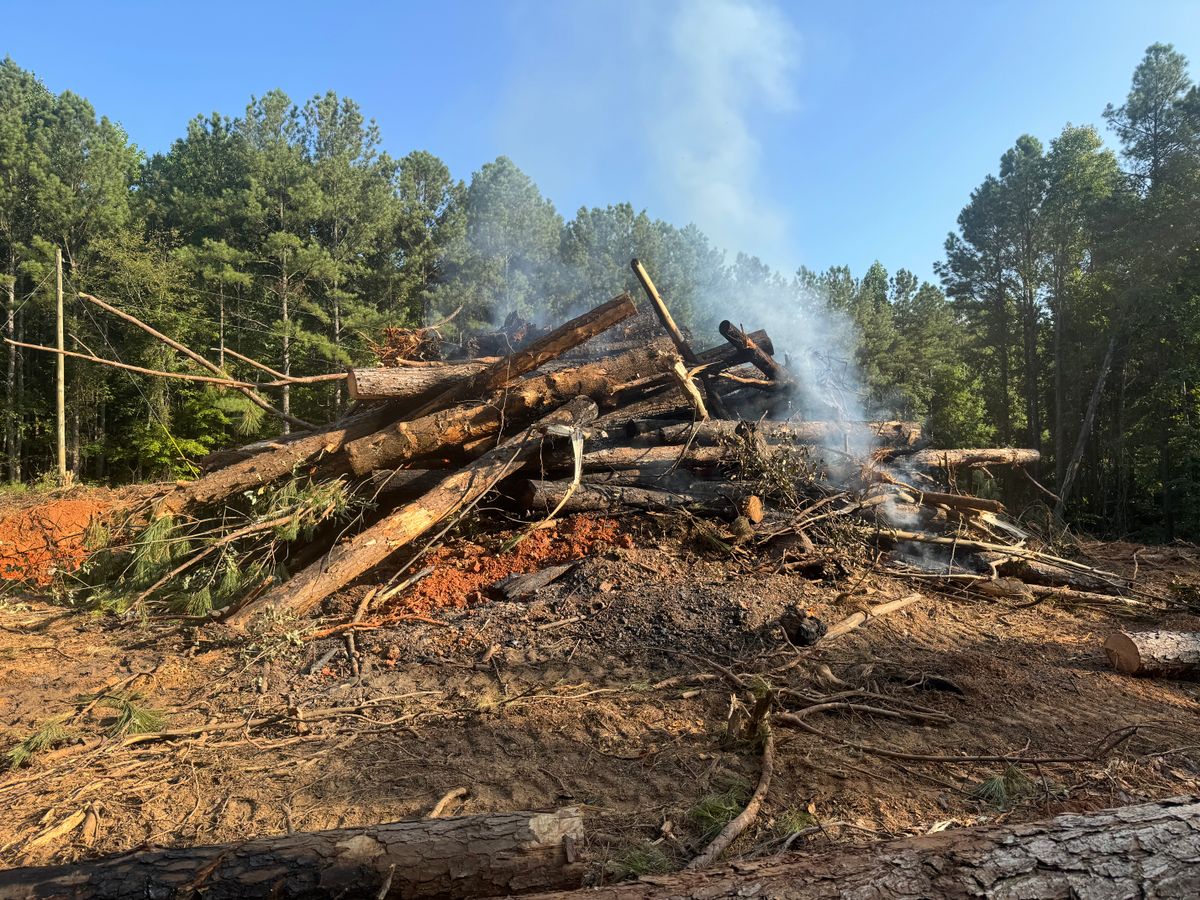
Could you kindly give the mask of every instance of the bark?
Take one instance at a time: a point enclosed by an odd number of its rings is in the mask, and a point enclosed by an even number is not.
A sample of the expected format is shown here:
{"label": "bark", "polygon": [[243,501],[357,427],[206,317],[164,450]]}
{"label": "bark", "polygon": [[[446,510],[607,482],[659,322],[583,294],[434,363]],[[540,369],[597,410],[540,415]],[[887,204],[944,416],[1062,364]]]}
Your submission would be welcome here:
{"label": "bark", "polygon": [[686,508],[696,508],[733,518],[739,514],[739,506],[749,492],[749,488],[738,485],[714,483],[698,483],[688,490],[678,491],[631,485],[581,483],[568,497],[571,481],[526,480],[515,491],[523,507],[542,515],[558,508],[561,513],[600,512],[613,513],[632,509],[664,511]]}
{"label": "bark", "polygon": [[338,453],[347,441],[370,434],[396,415],[396,410],[387,404],[349,416],[340,423],[311,433],[302,433],[277,441],[275,447],[176,487],[159,501],[158,514],[176,514],[194,506],[215,501],[240,491],[276,480],[290,474],[319,455]]}
{"label": "bark", "polygon": [[425,402],[455,385],[459,380],[477,375],[498,360],[490,358],[485,360],[471,360],[433,367],[417,367],[401,366],[351,369],[348,378],[348,394],[352,401],[369,401],[393,399],[404,400],[417,404]]}
{"label": "bark", "polygon": [[979,448],[980,449],[922,450],[908,455],[895,457],[894,463],[902,467],[914,468],[937,469],[977,468],[992,465],[1027,465],[1035,463],[1041,458],[1038,450],[1026,449],[998,448],[991,449]]}
{"label": "bark", "polygon": [[509,601],[516,601],[537,591],[565,575],[578,564],[573,562],[547,567],[535,572],[524,574],[517,574],[506,576],[491,585],[491,590],[501,594]]}
{"label": "bark", "polygon": [[1036,559],[1006,557],[1003,553],[983,554],[989,561],[995,563],[996,574],[1006,577],[1014,578],[1026,583],[1054,587],[1066,587],[1084,591],[1107,594],[1118,594],[1129,585],[1124,579],[1108,578],[1066,568]]}
{"label": "bark", "polygon": [[828,629],[822,640],[827,641],[853,631],[868,621],[902,609],[924,598],[920,593],[914,593],[902,598],[890,601],[854,613],[836,623]]}
{"label": "bark", "polygon": [[942,506],[961,511],[966,510],[980,512],[990,512],[999,514],[1005,511],[1004,505],[999,501],[958,494],[952,494],[914,490],[917,501],[923,505],[935,507]]}
{"label": "bark", "polygon": [[729,321],[725,320],[720,323],[718,330],[734,348],[747,353],[752,364],[774,381],[782,385],[790,385],[793,380],[791,374],[782,366],[774,360],[772,356],[755,342],[751,336],[745,334]]}
{"label": "bark", "polygon": [[5,421],[5,449],[9,480],[15,482],[20,479],[20,465],[17,447],[17,432],[18,412],[15,400],[17,357],[15,322],[16,309],[15,292],[15,278],[10,276],[6,281],[5,313],[6,317],[6,333],[9,340],[7,366]]}
{"label": "bark", "polygon": [[1111,664],[1117,671],[1128,674],[1167,678],[1195,678],[1200,676],[1200,633],[1152,631],[1148,632],[1116,632],[1105,641],[1104,648]]}
{"label": "bark", "polygon": [[657,429],[647,431],[638,423],[632,427],[643,435],[635,440],[635,445],[672,444],[689,443],[703,445],[713,445],[735,437],[739,428],[750,429],[771,443],[792,443],[866,452],[877,446],[917,447],[923,438],[920,423],[891,421],[876,422],[793,421],[748,423],[725,420],[711,420],[694,424],[690,422],[665,424]]}
{"label": "bark", "polygon": [[[225,621],[237,628],[243,627],[258,614],[271,610],[284,614],[302,615],[312,609],[326,597],[380,563],[396,550],[419,537],[455,511],[478,500],[501,479],[538,452],[541,444],[532,430],[508,440],[464,468],[445,477],[436,487],[420,498],[399,508],[335,548],[324,558],[309,566],[262,597],[233,612]],[[551,413],[538,424],[542,427],[585,424],[596,416],[595,403],[579,399]]]}
{"label": "bark", "polygon": [[376,469],[391,467],[420,456],[435,455],[497,433],[504,427],[520,427],[552,406],[561,404],[579,396],[589,397],[602,406],[614,405],[622,385],[650,374],[669,371],[677,356],[655,349],[631,351],[618,356],[520,381],[486,398],[482,405],[457,406],[408,421],[399,422],[346,444],[346,450],[352,469],[360,475]]}
{"label": "bark", "polygon": [[536,900],[641,900],[676,898],[754,897],[760,900],[834,900],[838,898],[1023,898],[1100,898],[1153,897],[1162,900],[1182,900],[1200,895],[1200,798],[1181,797],[1080,815],[1065,815],[1041,822],[944,830],[935,834],[856,847],[837,846],[762,860],[746,861],[715,869],[654,877],[582,891],[535,895]]}
{"label": "bark", "polygon": [[461,381],[429,401],[412,414],[413,419],[454,404],[461,400],[483,396],[506,386],[521,376],[540,367],[635,314],[636,310],[630,296],[625,293],[562,325],[523,349],[506,356],[474,377]]}
{"label": "bark", "polygon": [[188,848],[146,850],[61,866],[11,869],[0,873],[0,900],[33,900],[37,898],[76,898],[80,900],[104,900],[131,897],[288,900],[353,897],[424,898],[488,897],[579,885],[581,866],[574,861],[574,848],[585,836],[579,810],[569,808],[547,813],[524,812],[401,821],[368,827],[282,835],[223,845]]}
{"label": "bark", "polygon": [[685,449],[677,446],[660,446],[651,448],[615,447],[594,450],[583,454],[583,471],[611,469],[633,469],[663,464],[685,467],[715,465],[728,457],[727,448],[717,447],[694,447]]}

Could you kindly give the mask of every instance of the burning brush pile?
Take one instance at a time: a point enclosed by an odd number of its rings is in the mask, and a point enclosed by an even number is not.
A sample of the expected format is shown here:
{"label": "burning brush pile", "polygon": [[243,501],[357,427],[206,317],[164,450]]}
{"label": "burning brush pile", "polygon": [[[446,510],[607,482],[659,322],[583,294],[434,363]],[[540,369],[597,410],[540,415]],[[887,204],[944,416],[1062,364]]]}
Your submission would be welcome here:
{"label": "burning brush pile", "polygon": [[417,558],[487,495],[497,494],[528,516],[530,531],[568,513],[668,512],[686,518],[713,550],[770,557],[781,571],[812,572],[828,566],[850,541],[886,550],[894,568],[984,590],[1033,597],[1052,593],[1092,602],[1140,602],[1116,597],[1130,587],[1115,576],[1038,550],[1023,531],[1005,519],[1001,503],[953,490],[957,473],[986,467],[1027,465],[1038,453],[1019,449],[928,449],[920,426],[912,423],[800,420],[791,413],[797,384],[765,333],[722,322],[719,345],[696,351],[675,323],[644,269],[633,261],[653,316],[640,315],[626,293],[548,331],[514,320],[484,343],[501,354],[446,361],[436,332],[389,335],[388,347],[412,346],[416,359],[387,354],[387,365],[348,373],[352,412],[332,425],[222,453],[209,471],[158,496],[129,538],[101,535],[105,548],[84,573],[89,589],[122,598],[118,608],[182,612],[242,627],[264,616],[302,616],[395,553]]}

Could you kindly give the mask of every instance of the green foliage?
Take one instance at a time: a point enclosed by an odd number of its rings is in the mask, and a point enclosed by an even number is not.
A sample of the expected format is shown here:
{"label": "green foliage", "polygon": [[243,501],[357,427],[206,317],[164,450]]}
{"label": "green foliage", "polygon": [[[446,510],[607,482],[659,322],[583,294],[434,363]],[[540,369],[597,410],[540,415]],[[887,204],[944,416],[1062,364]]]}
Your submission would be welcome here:
{"label": "green foliage", "polygon": [[108,728],[110,736],[117,737],[161,731],[166,727],[167,721],[165,716],[162,712],[140,705],[144,697],[136,692],[122,692],[118,691],[104,694],[95,699],[98,706],[114,710],[117,716]]}
{"label": "green foliage", "polygon": [[[750,254],[729,259],[694,225],[678,228],[627,202],[579,210],[567,221],[527,174],[503,155],[459,181],[442,160],[420,149],[395,158],[384,151],[380,131],[352,99],[325,92],[298,104],[278,89],[252,99],[240,114],[197,116],[167,151],[146,159],[120,128],[71,91],[56,94],[9,58],[0,63],[0,287],[13,312],[13,334],[30,339],[53,331],[53,249],[64,251],[68,298],[80,290],[104,296],[155,328],[210,356],[231,376],[254,382],[273,378],[235,353],[292,376],[322,373],[369,361],[369,342],[385,324],[425,324],[463,306],[446,335],[497,323],[510,312],[552,323],[625,290],[640,291],[627,261],[643,259],[680,322],[707,336],[724,315],[769,329],[805,387],[791,412],[813,418],[897,417],[922,420],[937,445],[1022,444],[1044,451],[1034,477],[1064,495],[1067,523],[1164,539],[1200,534],[1200,96],[1183,54],[1157,42],[1135,68],[1127,96],[1103,112],[1122,153],[1117,158],[1093,127],[1068,124],[1055,136],[1018,135],[967,198],[937,268],[940,286],[876,263],[860,273],[841,265],[783,275]],[[280,422],[238,393],[68,361],[71,466],[83,477],[113,481],[194,476],[196,459],[220,448],[278,434]],[[52,358],[24,352],[4,390],[4,480],[31,482],[52,467]],[[117,360],[169,373],[194,372],[195,365],[153,338],[80,302],[68,301],[68,331],[80,346]],[[221,552],[159,598],[178,609],[201,612],[224,604],[229,555]],[[270,390],[273,401],[305,421],[325,422],[344,410],[344,389],[337,383]],[[151,570],[127,557],[117,567],[126,597]],[[278,536],[301,539],[315,524],[299,512]],[[276,561],[262,558],[244,567],[264,578]],[[776,487],[798,473],[762,473]],[[355,513],[328,497],[337,516]],[[120,590],[103,601],[119,609]]]}
{"label": "green foliage", "polygon": [[674,870],[676,865],[660,846],[655,844],[647,843],[628,848],[609,861],[607,867],[608,874],[617,881],[640,877],[648,875],[665,874]]}
{"label": "green foliage", "polygon": [[722,790],[702,796],[688,812],[688,820],[699,833],[702,841],[708,842],[714,837],[734,818],[742,812],[752,793],[752,788],[747,780],[731,776],[727,787]]}
{"label": "green foliage", "polygon": [[66,724],[70,716],[60,716],[46,721],[31,734],[5,752],[8,769],[14,769],[29,765],[37,755],[47,750],[53,749],[73,739],[74,733]]}
{"label": "green foliage", "polygon": [[1002,810],[1006,809],[1033,792],[1034,783],[1018,769],[1009,765],[1001,774],[983,781],[972,790],[970,796],[975,799]]}

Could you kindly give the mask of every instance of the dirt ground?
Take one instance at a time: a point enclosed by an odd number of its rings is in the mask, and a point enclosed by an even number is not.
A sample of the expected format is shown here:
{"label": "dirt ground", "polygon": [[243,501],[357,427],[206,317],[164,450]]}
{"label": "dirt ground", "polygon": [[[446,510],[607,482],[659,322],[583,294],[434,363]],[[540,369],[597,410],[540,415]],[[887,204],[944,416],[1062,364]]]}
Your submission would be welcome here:
{"label": "dirt ground", "polygon": [[[904,835],[1003,819],[1018,821],[1200,791],[1200,683],[1129,678],[1110,671],[1100,647],[1105,636],[1120,627],[1200,628],[1193,615],[989,598],[941,589],[932,581],[896,576],[868,557],[826,568],[820,579],[779,573],[770,556],[718,557],[668,522],[642,516],[617,519],[569,518],[503,553],[504,529],[457,537],[418,564],[435,570],[420,583],[370,609],[350,648],[344,625],[368,592],[401,579],[387,566],[326,604],[321,617],[246,636],[169,621],[130,622],[55,605],[13,581],[0,600],[0,753],[61,720],[48,747],[0,775],[0,865],[40,864],[149,846],[225,842],[265,834],[373,823],[426,814],[448,790],[467,788],[457,813],[578,806],[585,810],[594,880],[679,866],[743,802],[760,769],[755,751],[724,740],[732,689],[713,664],[812,696],[839,692],[825,674],[878,694],[870,706],[928,710],[923,720],[839,710],[807,719],[823,735],[778,727],[776,772],[763,813],[733,849],[744,857],[772,854],[784,845]],[[1166,594],[1200,590],[1200,549],[1092,543],[1077,547],[1080,558],[1136,578],[1139,588]],[[796,649],[783,639],[778,618],[795,605],[831,624],[861,608],[917,591],[925,598],[836,640]],[[510,603],[488,588],[500,576],[574,559],[575,569],[532,596]],[[126,698],[149,723],[150,734],[116,735],[127,708],[88,699],[105,690]],[[960,754],[1041,762],[941,761],[916,758]],[[1133,724],[1141,727],[1102,757],[1093,751]],[[37,515],[19,504],[0,518]],[[81,513],[63,527],[82,530]]]}

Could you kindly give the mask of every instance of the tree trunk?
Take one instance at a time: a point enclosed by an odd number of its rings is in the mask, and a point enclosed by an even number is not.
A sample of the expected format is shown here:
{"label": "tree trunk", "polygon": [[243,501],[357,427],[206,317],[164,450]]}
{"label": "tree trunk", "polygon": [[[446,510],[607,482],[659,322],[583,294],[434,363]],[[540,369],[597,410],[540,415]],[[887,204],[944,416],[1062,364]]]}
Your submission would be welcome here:
{"label": "tree trunk", "polygon": [[463,380],[429,401],[411,414],[414,419],[454,404],[463,399],[472,399],[503,388],[518,378],[561,356],[565,352],[585,342],[635,314],[637,310],[627,292],[562,325],[523,349],[510,354],[472,378]]}
{"label": "tree trunk", "polygon": [[618,446],[594,450],[583,454],[583,467],[586,472],[609,469],[634,469],[659,465],[676,465],[682,467],[715,465],[729,456],[730,450],[722,447],[693,447],[685,449],[678,446],[660,446],[644,448]]}
{"label": "tree trunk", "polygon": [[130,897],[288,900],[355,897],[372,898],[481,898],[579,885],[582,866],[575,862],[575,847],[582,842],[585,830],[578,810],[569,808],[547,813],[523,812],[401,821],[368,827],[282,835],[214,846],[140,851],[60,866],[11,869],[0,873],[0,900],[33,900],[43,898],[73,898],[77,900],[116,900]]}
{"label": "tree trunk", "polygon": [[1110,636],[1103,645],[1112,667],[1122,673],[1167,678],[1194,678],[1200,675],[1200,633],[1152,631],[1148,632],[1117,632]]}
{"label": "tree trunk", "polygon": [[517,382],[484,399],[483,405],[457,406],[413,420],[394,423],[371,435],[349,442],[345,448],[353,470],[360,475],[376,469],[393,467],[419,456],[432,455],[499,432],[502,427],[520,427],[549,407],[567,402],[577,396],[588,396],[602,406],[610,406],[621,386],[645,376],[668,371],[678,356],[653,349],[631,351],[615,357]]}
{"label": "tree trunk", "polygon": [[[306,568],[289,580],[228,616],[226,622],[235,627],[243,627],[258,614],[270,610],[302,616],[331,594],[380,563],[396,550],[419,537],[455,511],[480,499],[501,479],[539,451],[542,441],[534,439],[533,429],[506,441],[464,468],[447,476],[432,490],[417,500],[399,508],[335,548],[324,558]],[[549,414],[538,424],[543,428],[555,425],[575,426],[593,420],[596,414],[595,403],[579,399]]]}
{"label": "tree trunk", "polygon": [[993,448],[976,448],[978,449],[923,450],[907,455],[894,457],[893,461],[897,466],[936,469],[978,468],[993,465],[1027,465],[1035,463],[1040,459],[1040,452],[1031,449]]}
{"label": "tree trunk", "polygon": [[[15,401],[17,356],[17,347],[13,344],[8,344],[5,420],[5,447],[8,479],[13,482],[20,481],[20,464],[17,443],[18,411]],[[15,322],[16,314],[15,287],[15,275],[6,280],[6,297],[5,304],[7,337],[11,340],[16,340]]]}
{"label": "tree trunk", "polygon": [[689,422],[666,424],[652,430],[646,430],[636,423],[632,429],[640,434],[632,443],[636,446],[686,443],[712,445],[734,438],[740,427],[748,429],[772,443],[792,443],[866,452],[878,446],[916,448],[922,441],[922,429],[920,423],[891,421],[885,422],[855,422],[799,421],[748,423],[726,420],[709,420],[693,424]]}
{"label": "tree trunk", "polygon": [[1061,520],[1069,493],[1077,476],[1096,415],[1106,382],[1110,373],[1117,344],[1118,335],[1114,332],[1110,337],[1107,347],[1088,405],[1075,445],[1062,482],[1056,487],[1059,498],[1054,511],[1055,517]]}
{"label": "tree trunk", "polygon": [[[290,377],[291,373],[289,298],[289,285],[285,259],[285,270],[283,275],[280,295],[281,303],[281,317],[283,330],[282,337],[282,350],[281,371],[285,377]],[[286,435],[290,433],[291,427],[287,417],[290,417],[290,386],[285,384],[281,391],[281,409],[284,415],[282,433]]]}
{"label": "tree trunk", "polygon": [[497,361],[494,357],[483,360],[473,360],[437,366],[421,367],[401,366],[351,369],[347,382],[349,399],[360,402],[391,399],[417,403],[422,403],[443,392],[465,378],[475,376]]}
{"label": "tree trunk", "polygon": [[514,491],[524,508],[543,516],[557,508],[562,513],[595,512],[614,513],[633,509],[666,511],[683,508],[699,508],[711,513],[732,518],[738,516],[740,504],[750,492],[749,488],[740,485],[698,482],[686,491],[671,491],[639,486],[581,483],[571,492],[571,481],[555,481],[527,480]]}
{"label": "tree trunk", "polygon": [[372,433],[396,415],[395,408],[386,405],[349,416],[342,422],[313,433],[275,442],[277,446],[177,487],[159,501],[158,510],[160,514],[175,514],[193,506],[215,501],[245,489],[270,482],[289,474],[317,455],[339,453],[347,441]]}
{"label": "tree trunk", "polygon": [[950,829],[929,835],[850,848],[836,846],[706,870],[654,877],[582,891],[536,895],[536,900],[651,900],[673,898],[753,897],[767,900],[832,900],[849,897],[862,898],[1091,898],[1146,897],[1175,900],[1200,896],[1200,799],[1182,797],[1081,815],[1064,815],[1039,823]]}

